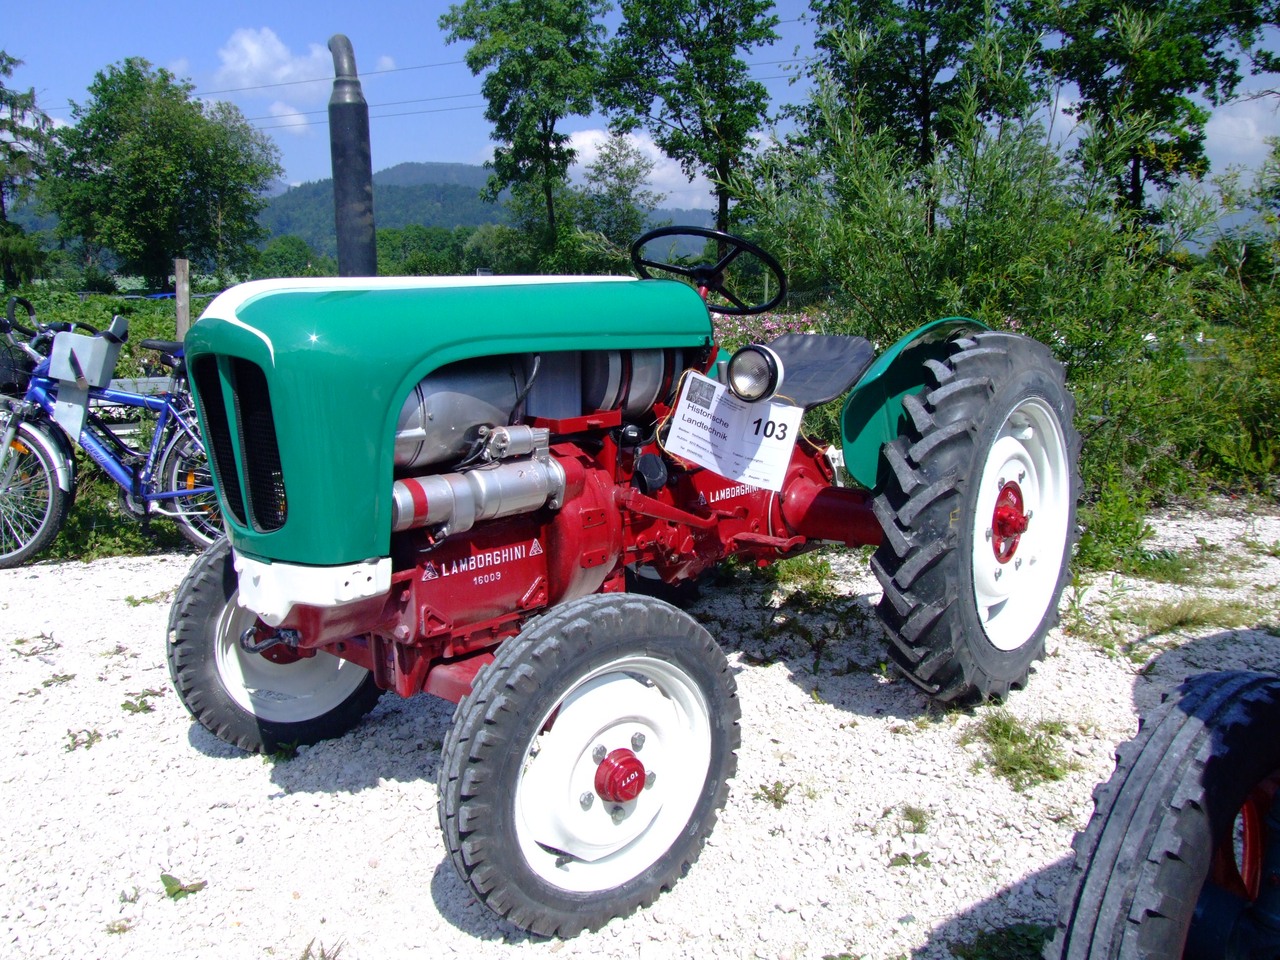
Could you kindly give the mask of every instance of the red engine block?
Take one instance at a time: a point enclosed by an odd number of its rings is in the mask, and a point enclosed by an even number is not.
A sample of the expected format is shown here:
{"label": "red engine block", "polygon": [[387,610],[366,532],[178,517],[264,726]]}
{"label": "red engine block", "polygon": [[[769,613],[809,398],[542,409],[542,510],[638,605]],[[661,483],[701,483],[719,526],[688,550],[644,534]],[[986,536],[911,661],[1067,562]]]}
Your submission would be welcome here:
{"label": "red engine block", "polygon": [[[736,483],[707,470],[659,455],[656,445],[622,449],[607,435],[592,445],[561,442],[550,449],[567,476],[562,506],[481,524],[459,536],[437,541],[423,528],[393,536],[393,581],[389,595],[335,608],[295,607],[281,627],[299,633],[297,655],[308,656],[322,649],[371,669],[379,685],[408,697],[425,690],[456,702],[466,694],[477,671],[492,658],[491,650],[544,608],[597,591],[624,591],[627,566],[648,567],[669,584],[695,577],[731,554],[767,563],[831,540],[854,546],[879,543],[881,531],[864,491],[832,486],[832,470],[821,450],[805,439],[796,444],[781,493]],[[658,481],[638,467],[643,456],[660,465]]]}

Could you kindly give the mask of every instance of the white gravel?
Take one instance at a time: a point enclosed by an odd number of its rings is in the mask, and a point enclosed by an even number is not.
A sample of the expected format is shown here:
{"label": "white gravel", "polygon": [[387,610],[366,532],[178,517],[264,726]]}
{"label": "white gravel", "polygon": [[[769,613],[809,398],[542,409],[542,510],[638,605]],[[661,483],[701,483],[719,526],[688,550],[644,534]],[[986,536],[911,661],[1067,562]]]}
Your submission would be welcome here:
{"label": "white gravel", "polygon": [[[720,637],[736,668],[743,709],[743,744],[729,802],[698,864],[657,906],[567,942],[534,939],[497,920],[470,898],[449,864],[437,827],[435,773],[452,706],[423,696],[406,702],[388,694],[356,732],[277,764],[239,754],[192,723],[170,687],[162,649],[169,600],[193,558],[187,554],[0,570],[0,798],[4,835],[0,864],[0,956],[75,958],[156,957],[227,958],[334,956],[355,960],[417,956],[655,958],[686,956],[785,958],[848,954],[868,960],[952,956],[946,946],[1007,923],[1050,923],[1073,837],[1091,812],[1090,792],[1111,771],[1114,746],[1136,730],[1136,716],[1189,672],[1242,667],[1280,671],[1279,515],[1225,503],[1210,512],[1154,519],[1155,546],[1197,550],[1197,537],[1218,547],[1198,585],[1167,586],[1108,576],[1093,578],[1063,601],[1073,632],[1052,634],[1049,656],[1005,705],[1018,719],[1065,722],[1064,748],[1076,767],[1064,780],[1018,791],[990,771],[979,745],[960,742],[976,716],[936,713],[909,683],[880,668],[885,646],[870,611],[879,591],[860,554],[829,553],[843,599],[811,613],[774,609],[779,599],[759,580],[709,593],[693,611]],[[1243,599],[1266,629],[1205,628],[1130,645],[1142,635],[1125,611],[1191,596]],[[164,896],[161,873],[207,886],[176,902]],[[812,649],[786,618],[830,640],[815,674]],[[902,814],[906,804],[928,812],[924,832],[911,833]],[[761,794],[776,783],[789,789],[778,808]],[[154,710],[130,713],[121,705],[142,698]]]}

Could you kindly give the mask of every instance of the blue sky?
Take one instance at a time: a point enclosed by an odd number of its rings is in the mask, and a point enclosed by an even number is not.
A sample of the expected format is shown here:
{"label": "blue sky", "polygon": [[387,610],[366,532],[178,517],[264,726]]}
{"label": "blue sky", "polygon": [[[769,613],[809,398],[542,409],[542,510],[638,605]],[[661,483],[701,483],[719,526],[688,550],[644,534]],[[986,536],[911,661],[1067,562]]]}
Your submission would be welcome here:
{"label": "blue sky", "polygon": [[[294,183],[328,177],[330,168],[326,105],[332,86],[333,66],[326,42],[334,33],[344,33],[352,40],[366,98],[370,102],[373,164],[376,171],[404,161],[484,162],[492,149],[479,82],[461,62],[465,45],[447,46],[436,22],[449,2],[355,2],[275,0],[181,3],[128,0],[114,4],[59,0],[8,3],[0,47],[25,62],[8,82],[19,89],[34,87],[40,106],[58,122],[70,118],[69,101],[82,102],[97,70],[130,56],[140,56],[194,82],[197,94],[233,102],[280,146],[286,181]],[[1233,163],[1254,169],[1266,153],[1264,137],[1280,135],[1277,98],[1269,97],[1217,110],[1209,128],[1209,152],[1216,173]],[[802,97],[787,81],[797,55],[811,51],[811,29],[801,19],[807,0],[778,0],[781,41],[748,57],[753,76],[767,84],[776,107]],[[655,152],[654,187],[668,194],[668,206],[711,206],[707,184],[689,184],[678,168]],[[590,159],[605,130],[602,117],[566,122],[585,161]],[[1245,85],[1262,86],[1257,77]]]}

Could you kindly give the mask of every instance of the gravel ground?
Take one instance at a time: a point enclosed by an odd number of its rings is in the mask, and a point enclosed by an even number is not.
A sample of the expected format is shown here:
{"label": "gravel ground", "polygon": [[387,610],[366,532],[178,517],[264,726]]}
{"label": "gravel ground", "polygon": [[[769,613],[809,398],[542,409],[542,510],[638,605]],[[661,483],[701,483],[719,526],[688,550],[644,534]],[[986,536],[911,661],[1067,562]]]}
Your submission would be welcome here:
{"label": "gravel ground", "polygon": [[[655,907],[568,942],[529,938],[476,904],[451,869],[437,827],[435,776],[451,706],[424,696],[406,701],[388,695],[353,733],[277,763],[242,755],[193,724],[170,687],[162,649],[169,602],[193,557],[178,555],[31,566],[0,572],[0,799],[7,837],[0,855],[0,955],[27,958],[343,956],[347,960],[414,956],[652,958],[675,957],[950,957],[948,946],[1014,923],[1050,923],[1074,833],[1089,817],[1091,789],[1111,773],[1115,745],[1134,734],[1137,716],[1189,672],[1246,667],[1280,672],[1280,518],[1273,510],[1222,503],[1209,512],[1155,518],[1153,545],[1199,558],[1202,570],[1193,584],[1167,585],[1118,576],[1095,577],[1070,589],[1046,659],[1004,707],[1026,725],[1048,719],[1065,725],[1061,746],[1071,768],[1063,780],[1017,788],[993,772],[981,743],[966,741],[987,711],[939,714],[912,685],[882,667],[884,644],[870,611],[879,591],[859,553],[828,553],[835,598],[819,604],[784,600],[789,584],[745,576],[707,593],[692,610],[720,638],[735,666],[743,709],[743,745],[728,804],[698,864]],[[1141,624],[1193,598],[1254,628],[1183,628],[1152,638]],[[177,901],[164,896],[162,872],[204,888]]]}

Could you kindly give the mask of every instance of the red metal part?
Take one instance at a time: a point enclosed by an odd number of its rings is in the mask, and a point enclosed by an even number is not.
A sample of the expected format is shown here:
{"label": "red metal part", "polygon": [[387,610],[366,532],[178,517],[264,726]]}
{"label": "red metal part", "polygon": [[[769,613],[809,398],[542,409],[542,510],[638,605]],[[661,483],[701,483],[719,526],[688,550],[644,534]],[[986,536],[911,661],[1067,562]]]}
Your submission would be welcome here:
{"label": "red metal part", "polygon": [[[492,650],[542,609],[594,592],[623,590],[626,565],[648,566],[669,583],[697,576],[732,553],[762,563],[801,552],[826,540],[855,545],[878,544],[882,535],[867,492],[831,486],[831,468],[821,450],[804,439],[796,445],[781,492],[755,488],[667,457],[668,480],[643,492],[631,483],[638,457],[662,453],[656,444],[620,448],[613,433],[598,431],[598,441],[554,444],[550,451],[565,472],[565,490],[557,503],[533,512],[482,523],[461,535],[441,537],[426,528],[394,534],[392,588],[388,595],[337,607],[296,607],[282,626],[300,631],[302,656],[319,648],[367,667],[381,686],[408,697],[424,690],[456,702],[466,695],[477,672],[492,659]],[[643,765],[627,750],[605,766],[607,798],[624,796],[637,769],[643,782]]]}
{"label": "red metal part", "polygon": [[1280,771],[1275,771],[1251,790],[1230,828],[1232,835],[1220,838],[1215,844],[1207,882],[1220,887],[1251,903],[1258,898],[1261,888],[1263,859],[1269,843],[1276,841],[1267,834],[1266,819],[1280,786]]}
{"label": "red metal part", "polygon": [[646,773],[644,765],[630,749],[618,748],[609,753],[598,766],[595,775],[595,791],[605,802],[624,803],[635,799],[644,788]]}
{"label": "red metal part", "polygon": [[1018,547],[1021,535],[1028,529],[1029,517],[1025,514],[1023,495],[1019,485],[1014,481],[1007,481],[998,494],[992,520],[992,546],[997,562],[1006,563],[1012,559]]}

